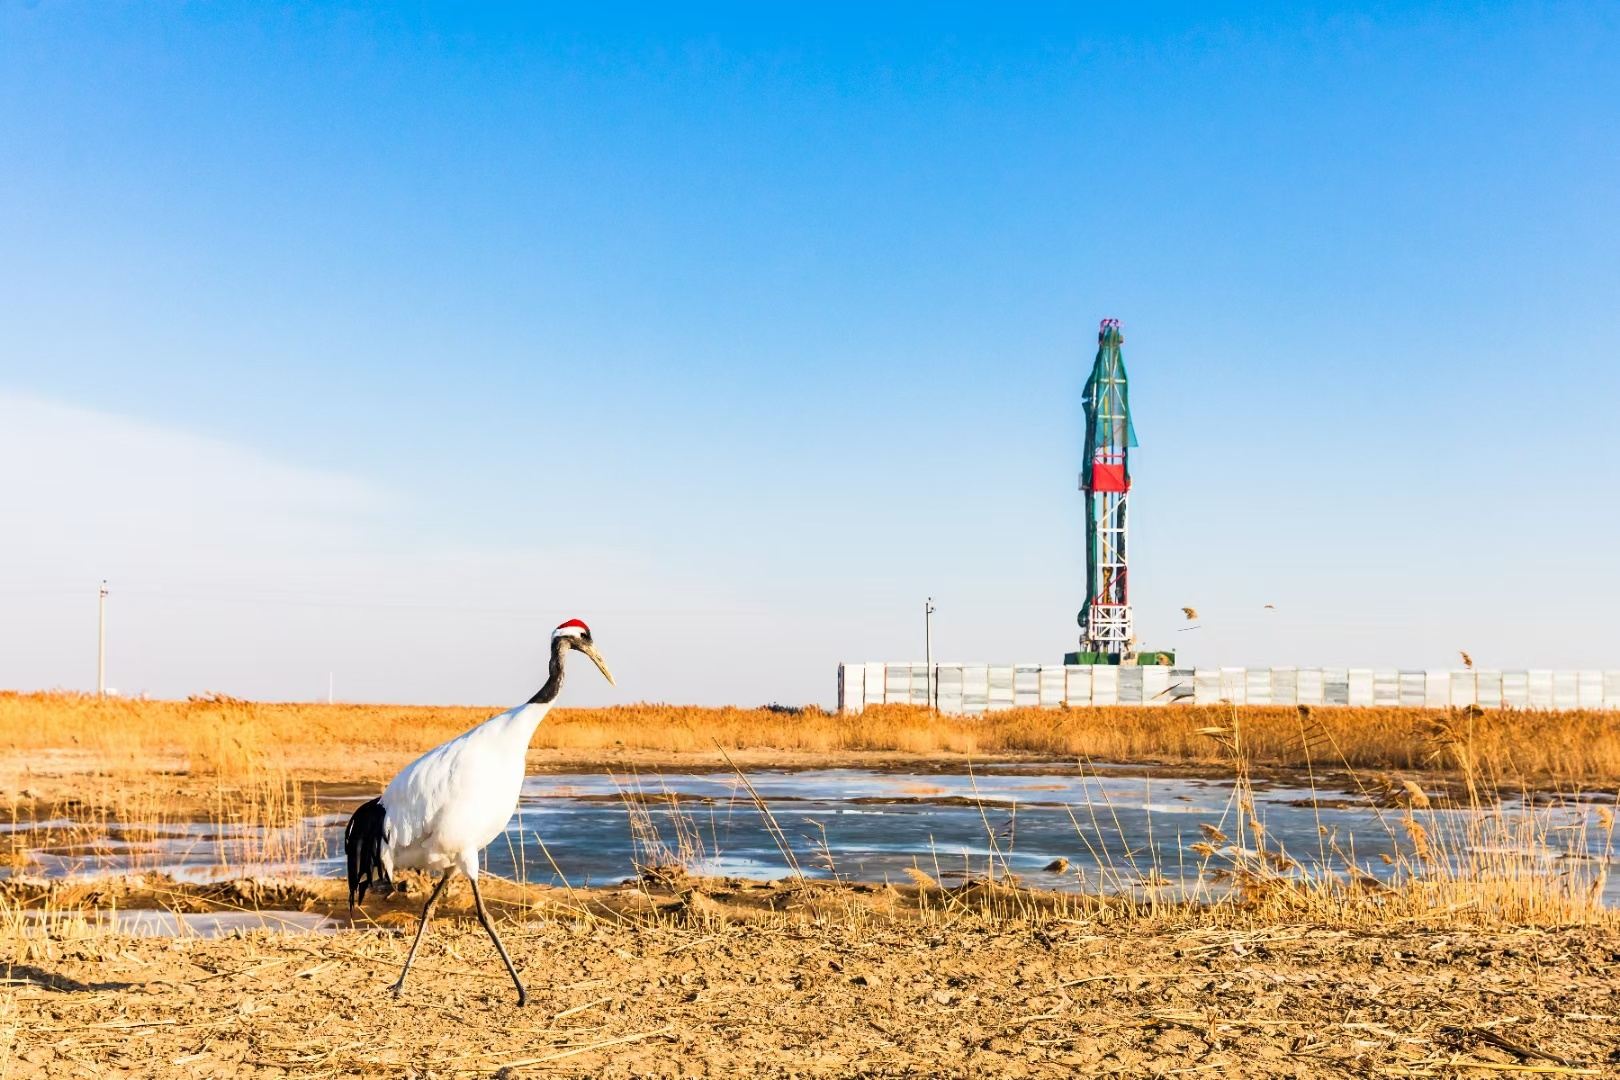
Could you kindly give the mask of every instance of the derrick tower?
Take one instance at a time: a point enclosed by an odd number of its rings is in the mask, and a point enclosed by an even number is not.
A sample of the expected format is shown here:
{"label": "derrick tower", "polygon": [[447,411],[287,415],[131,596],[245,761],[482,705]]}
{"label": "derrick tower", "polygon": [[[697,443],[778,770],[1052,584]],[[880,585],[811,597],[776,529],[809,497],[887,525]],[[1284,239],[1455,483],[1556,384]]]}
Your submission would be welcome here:
{"label": "derrick tower", "polygon": [[1087,595],[1078,617],[1080,628],[1080,651],[1076,658],[1081,663],[1121,663],[1134,652],[1134,638],[1128,588],[1128,539],[1129,449],[1137,445],[1129,411],[1127,375],[1121,354],[1122,336],[1118,319],[1103,319],[1099,329],[1097,356],[1084,390],[1085,436],[1085,460],[1080,485],[1086,499]]}

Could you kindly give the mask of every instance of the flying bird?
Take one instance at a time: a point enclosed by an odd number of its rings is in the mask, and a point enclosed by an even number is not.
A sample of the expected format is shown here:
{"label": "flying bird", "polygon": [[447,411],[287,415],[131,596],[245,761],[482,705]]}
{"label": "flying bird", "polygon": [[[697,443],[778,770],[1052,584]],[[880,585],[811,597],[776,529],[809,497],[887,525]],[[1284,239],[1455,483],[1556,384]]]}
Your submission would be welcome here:
{"label": "flying bird", "polygon": [[1474,665],[1473,659],[1467,651],[1460,650],[1459,653],[1466,669],[1472,670]]}
{"label": "flying bird", "polygon": [[1271,604],[1265,604],[1263,609],[1275,610],[1275,605]]}
{"label": "flying bird", "polygon": [[1198,617],[1198,613],[1193,607],[1182,607],[1182,610],[1185,616],[1188,621],[1196,620]]}
{"label": "flying bird", "polygon": [[479,852],[504,831],[514,813],[525,774],[526,751],[532,735],[556,699],[563,683],[565,655],[575,649],[591,659],[611,684],[614,678],[594,645],[588,625],[577,619],[560,624],[552,634],[548,680],[528,702],[491,718],[462,735],[431,750],[407,766],[388,785],[382,795],[356,809],[345,832],[350,907],[363,902],[368,888],[391,886],[394,873],[404,869],[443,872],[424,905],[421,922],[399,978],[390,989],[399,997],[438,898],[458,869],[469,879],[479,921],[489,934],[518,991],[518,1005],[526,1005],[527,991],[489,918],[478,886]]}

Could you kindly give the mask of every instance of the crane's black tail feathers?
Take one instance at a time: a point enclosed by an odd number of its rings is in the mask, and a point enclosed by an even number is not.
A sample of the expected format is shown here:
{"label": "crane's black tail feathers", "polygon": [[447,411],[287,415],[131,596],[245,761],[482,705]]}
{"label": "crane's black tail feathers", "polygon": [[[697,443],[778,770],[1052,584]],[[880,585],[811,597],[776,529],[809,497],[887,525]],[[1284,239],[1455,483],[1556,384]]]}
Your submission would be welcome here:
{"label": "crane's black tail feathers", "polygon": [[368,888],[392,885],[381,858],[382,847],[385,841],[386,813],[380,799],[372,799],[358,808],[352,816],[345,830],[345,841],[350,910],[358,902],[363,903]]}

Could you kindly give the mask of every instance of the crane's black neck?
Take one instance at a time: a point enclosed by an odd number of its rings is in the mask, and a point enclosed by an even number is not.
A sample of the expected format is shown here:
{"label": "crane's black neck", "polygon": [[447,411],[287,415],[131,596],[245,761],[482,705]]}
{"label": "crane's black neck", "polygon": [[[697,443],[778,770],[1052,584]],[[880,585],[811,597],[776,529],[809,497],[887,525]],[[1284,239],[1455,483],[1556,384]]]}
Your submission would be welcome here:
{"label": "crane's black neck", "polygon": [[571,639],[565,636],[553,638],[549,666],[549,674],[547,682],[529,700],[528,704],[549,704],[558,696],[564,680],[564,655],[571,646]]}

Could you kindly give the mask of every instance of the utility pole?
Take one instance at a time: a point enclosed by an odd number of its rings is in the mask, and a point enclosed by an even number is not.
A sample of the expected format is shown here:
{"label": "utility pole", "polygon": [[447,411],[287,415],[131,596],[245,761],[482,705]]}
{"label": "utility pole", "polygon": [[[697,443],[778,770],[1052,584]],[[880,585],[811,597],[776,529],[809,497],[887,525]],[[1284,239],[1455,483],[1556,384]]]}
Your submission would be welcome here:
{"label": "utility pole", "polygon": [[104,697],[106,693],[106,666],[105,662],[106,644],[106,599],[109,594],[106,580],[102,579],[99,591],[98,612],[98,664],[97,691],[98,697]]}
{"label": "utility pole", "polygon": [[931,711],[937,711],[936,683],[932,658],[931,629],[931,617],[935,610],[931,597],[925,599],[925,650],[926,672],[928,702]]}

